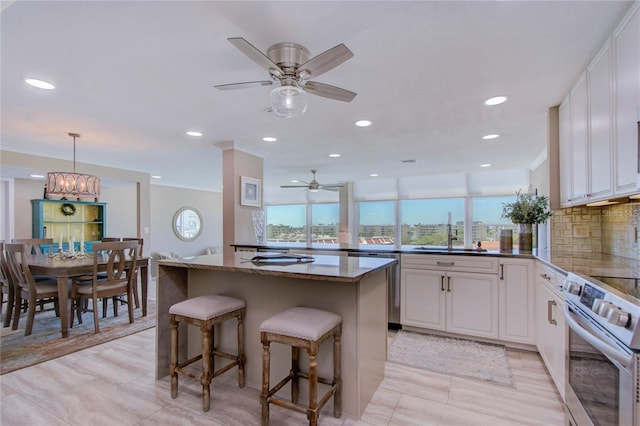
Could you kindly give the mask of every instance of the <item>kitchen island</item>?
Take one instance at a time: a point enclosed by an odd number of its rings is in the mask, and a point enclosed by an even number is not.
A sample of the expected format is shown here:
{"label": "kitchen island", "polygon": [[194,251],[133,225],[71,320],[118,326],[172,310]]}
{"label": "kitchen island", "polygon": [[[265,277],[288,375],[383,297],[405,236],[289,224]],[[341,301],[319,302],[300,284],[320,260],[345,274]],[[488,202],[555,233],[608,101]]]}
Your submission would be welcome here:
{"label": "kitchen island", "polygon": [[[168,375],[170,355],[170,328],[168,312],[170,306],[185,299],[208,294],[222,294],[244,299],[247,307],[245,320],[246,384],[257,389],[261,388],[262,352],[259,328],[262,321],[289,307],[302,306],[329,310],[341,315],[343,323],[342,346],[342,364],[343,380],[342,405],[344,414],[355,419],[359,418],[384,377],[387,345],[387,268],[397,261],[390,259],[314,255],[314,262],[308,263],[294,261],[275,264],[255,264],[249,260],[257,253],[244,252],[228,253],[159,261],[158,267],[156,340],[157,344],[156,379]],[[290,368],[290,347],[272,344],[272,358],[271,377],[274,382],[285,376]],[[216,345],[224,350],[235,351],[235,324],[230,320],[216,331]],[[181,356],[197,354],[201,350],[199,332],[194,329],[180,335]],[[332,373],[332,345],[323,345],[319,357],[319,373],[330,377]],[[303,368],[307,356],[302,356]]]}

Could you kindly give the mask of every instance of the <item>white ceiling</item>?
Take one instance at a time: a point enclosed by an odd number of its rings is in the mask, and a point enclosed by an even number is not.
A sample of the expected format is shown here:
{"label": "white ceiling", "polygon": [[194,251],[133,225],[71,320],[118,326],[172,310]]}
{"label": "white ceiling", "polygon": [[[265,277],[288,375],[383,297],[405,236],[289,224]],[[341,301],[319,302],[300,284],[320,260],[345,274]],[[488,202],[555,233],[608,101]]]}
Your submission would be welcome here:
{"label": "white ceiling", "polygon": [[[527,168],[546,147],[546,110],[559,103],[628,9],[632,2],[604,1],[492,2],[306,1],[222,2],[202,1],[68,1],[3,1],[1,16],[1,149],[72,160],[73,144],[68,132],[78,132],[77,161],[140,171],[162,175],[161,184],[221,191],[221,152],[215,143],[232,140],[236,147],[264,158],[264,186],[287,184],[292,179],[310,180],[309,169],[317,169],[320,183],[368,179],[371,172],[384,177],[480,171],[480,163],[492,163],[491,169]],[[243,37],[264,52],[275,43],[287,41],[304,45],[314,56],[342,42],[356,55],[316,80],[357,92],[357,97],[349,104],[310,95],[305,116],[279,121],[264,111],[269,105],[269,87],[220,92],[213,85],[268,79],[268,74],[228,42],[227,37]],[[37,90],[23,83],[28,77],[50,80],[57,88],[52,91]],[[507,95],[510,101],[497,107],[485,107],[482,100],[495,95]],[[365,118],[374,122],[369,128],[354,127],[354,121]],[[499,133],[502,137],[488,142],[480,138],[487,133]],[[186,130],[199,130],[205,135],[199,139],[185,135]],[[264,143],[262,136],[278,137],[278,142]],[[3,175],[22,173],[4,166]],[[341,153],[339,159],[328,158],[328,153]]]}

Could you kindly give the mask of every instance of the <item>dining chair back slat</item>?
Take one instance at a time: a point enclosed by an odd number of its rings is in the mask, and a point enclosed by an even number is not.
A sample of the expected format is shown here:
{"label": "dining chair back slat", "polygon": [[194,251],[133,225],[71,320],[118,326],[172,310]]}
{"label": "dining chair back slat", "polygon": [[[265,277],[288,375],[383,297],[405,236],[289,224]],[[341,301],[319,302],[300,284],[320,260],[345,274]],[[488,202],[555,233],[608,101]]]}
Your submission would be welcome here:
{"label": "dining chair back slat", "polygon": [[15,300],[15,288],[13,284],[13,281],[10,276],[6,259],[5,248],[5,244],[2,240],[0,243],[0,295],[2,299],[2,304],[4,304],[4,297],[7,296],[6,302],[7,306],[3,323],[3,327],[8,327],[12,318]]}
{"label": "dining chair back slat", "polygon": [[53,238],[31,238],[27,239],[13,239],[12,242],[25,244],[25,254],[40,254],[45,253],[45,245],[47,248],[53,245]]}

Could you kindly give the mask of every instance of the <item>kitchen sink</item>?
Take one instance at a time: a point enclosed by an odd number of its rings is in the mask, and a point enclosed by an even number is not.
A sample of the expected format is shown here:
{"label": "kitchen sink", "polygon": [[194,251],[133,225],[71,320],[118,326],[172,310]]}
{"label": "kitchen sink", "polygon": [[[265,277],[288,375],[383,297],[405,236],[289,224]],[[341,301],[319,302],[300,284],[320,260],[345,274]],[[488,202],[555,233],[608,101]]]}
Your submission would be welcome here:
{"label": "kitchen sink", "polygon": [[446,253],[444,254],[450,253],[467,254],[482,253],[487,252],[487,249],[480,248],[480,249],[474,248],[476,249],[470,248],[454,248],[450,249],[435,247],[426,247],[420,246],[415,248],[412,250],[428,253]]}

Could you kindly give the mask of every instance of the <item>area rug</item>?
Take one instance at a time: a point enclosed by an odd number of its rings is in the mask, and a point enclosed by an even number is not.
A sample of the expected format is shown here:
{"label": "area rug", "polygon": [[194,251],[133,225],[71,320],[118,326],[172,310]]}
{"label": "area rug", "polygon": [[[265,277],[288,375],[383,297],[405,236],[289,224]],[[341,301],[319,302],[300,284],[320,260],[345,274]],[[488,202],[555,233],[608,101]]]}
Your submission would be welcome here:
{"label": "area rug", "polygon": [[389,348],[388,357],[389,362],[446,374],[489,382],[504,386],[515,387],[513,377],[506,354],[504,346],[478,342],[470,340],[425,334],[400,330]]}
{"label": "area rug", "polygon": [[53,309],[36,313],[33,330],[31,336],[24,336],[24,329],[26,322],[26,313],[21,315],[18,330],[13,331],[9,328],[2,328],[0,340],[0,375],[56,358],[97,345],[151,328],[156,326],[156,308],[155,301],[148,300],[148,313],[146,317],[142,317],[141,309],[134,309],[134,323],[130,324],[126,306],[122,306],[119,310],[119,315],[114,318],[110,303],[107,318],[100,317],[100,333],[94,333],[93,312],[87,312],[83,314],[83,324],[77,324],[77,318],[68,338],[61,338],[59,318],[55,317]]}

